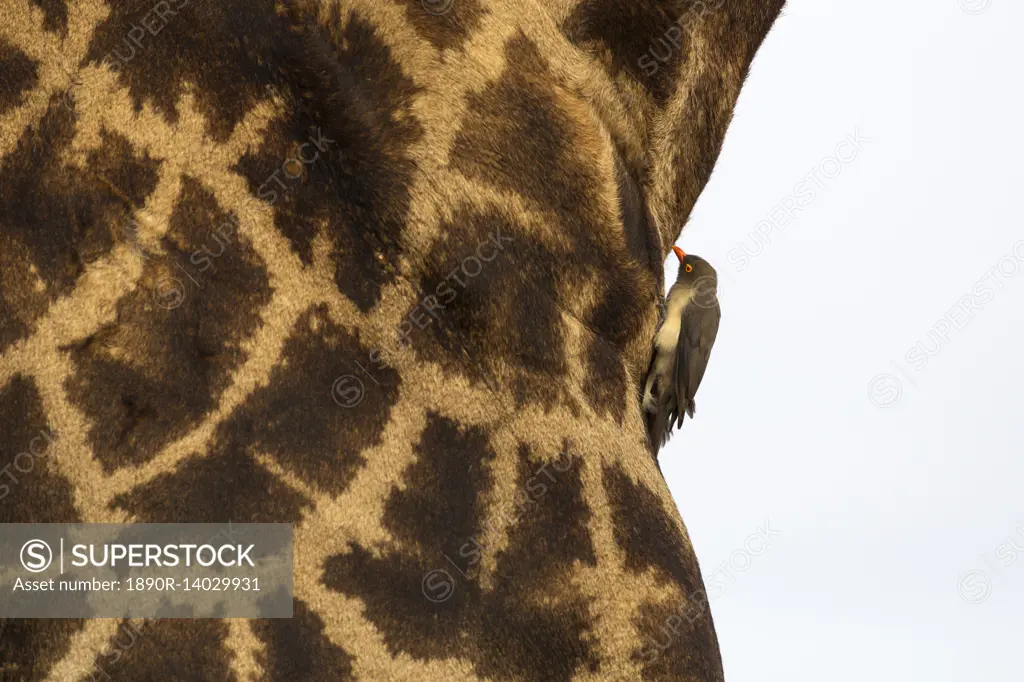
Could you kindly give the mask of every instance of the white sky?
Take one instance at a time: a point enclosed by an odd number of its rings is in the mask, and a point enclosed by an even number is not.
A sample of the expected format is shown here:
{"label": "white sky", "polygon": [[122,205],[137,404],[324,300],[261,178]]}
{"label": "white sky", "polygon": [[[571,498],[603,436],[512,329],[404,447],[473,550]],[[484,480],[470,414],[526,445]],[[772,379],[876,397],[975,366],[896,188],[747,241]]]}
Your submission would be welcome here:
{"label": "white sky", "polygon": [[[693,539],[710,594],[728,682],[846,682],[1018,682],[1024,678],[1024,404],[1024,220],[1016,207],[1024,190],[1022,4],[1016,0],[792,0],[755,59],[718,164],[680,243],[716,265],[722,284],[722,326],[697,402],[698,411],[661,455],[662,466]],[[757,227],[795,189],[803,208],[787,226],[758,237]],[[806,177],[856,130],[869,140],[848,164],[825,163],[815,180]],[[775,536],[759,557],[736,552],[768,519]],[[954,308],[980,282],[970,315]],[[675,258],[669,258],[667,280],[675,281]],[[986,274],[1000,265],[1011,275]]]}

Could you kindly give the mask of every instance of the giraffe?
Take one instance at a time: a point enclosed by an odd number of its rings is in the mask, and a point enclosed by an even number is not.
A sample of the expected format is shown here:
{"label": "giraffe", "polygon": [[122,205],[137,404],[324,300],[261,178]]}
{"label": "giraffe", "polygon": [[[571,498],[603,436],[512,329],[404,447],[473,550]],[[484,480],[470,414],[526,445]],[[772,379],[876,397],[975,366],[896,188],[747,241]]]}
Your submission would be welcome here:
{"label": "giraffe", "polygon": [[[695,555],[677,508],[645,444],[639,396],[663,290],[662,264],[710,174],[752,59],[785,0],[3,0],[0,39],[0,463],[0,522],[293,522],[295,612],[292,619],[123,619],[0,620],[0,680],[723,680],[722,662]],[[13,459],[39,441],[29,466]]]}

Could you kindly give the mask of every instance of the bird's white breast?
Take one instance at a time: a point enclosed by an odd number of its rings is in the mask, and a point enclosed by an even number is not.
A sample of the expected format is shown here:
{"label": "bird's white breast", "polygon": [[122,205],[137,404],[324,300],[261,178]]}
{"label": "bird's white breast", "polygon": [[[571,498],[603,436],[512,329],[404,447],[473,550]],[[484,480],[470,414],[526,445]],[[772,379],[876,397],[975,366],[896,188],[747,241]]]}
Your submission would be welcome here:
{"label": "bird's white breast", "polygon": [[667,310],[665,320],[656,334],[654,344],[659,353],[671,351],[674,355],[679,336],[683,313],[692,297],[692,287],[679,291],[670,291],[667,303]]}

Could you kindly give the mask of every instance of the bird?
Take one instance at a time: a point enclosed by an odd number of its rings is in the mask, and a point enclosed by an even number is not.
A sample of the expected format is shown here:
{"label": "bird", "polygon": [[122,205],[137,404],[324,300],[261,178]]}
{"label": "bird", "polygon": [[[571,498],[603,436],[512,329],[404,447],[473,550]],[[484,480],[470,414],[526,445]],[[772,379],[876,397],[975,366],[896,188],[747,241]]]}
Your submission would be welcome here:
{"label": "bird", "polygon": [[718,331],[721,314],[717,291],[717,272],[705,259],[686,253],[678,246],[672,246],[680,262],[678,278],[666,297],[664,317],[654,337],[651,360],[645,384],[643,404],[649,444],[655,456],[672,434],[673,429],[681,426],[685,416],[693,417],[695,409],[695,395],[703,378]]}

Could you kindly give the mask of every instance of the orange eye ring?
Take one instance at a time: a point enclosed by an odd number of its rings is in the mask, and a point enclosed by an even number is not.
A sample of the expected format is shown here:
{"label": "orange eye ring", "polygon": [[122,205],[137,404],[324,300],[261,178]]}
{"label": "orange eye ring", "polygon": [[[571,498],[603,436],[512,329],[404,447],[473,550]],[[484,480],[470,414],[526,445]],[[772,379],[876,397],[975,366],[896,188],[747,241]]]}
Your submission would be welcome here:
{"label": "orange eye ring", "polygon": [[692,265],[688,264],[686,264],[685,267],[685,271],[688,273],[692,272],[693,268]]}

